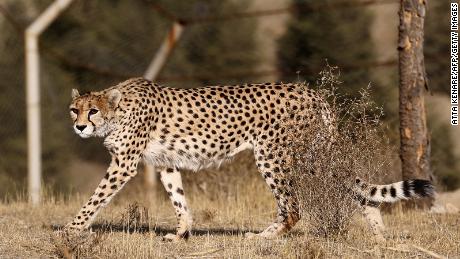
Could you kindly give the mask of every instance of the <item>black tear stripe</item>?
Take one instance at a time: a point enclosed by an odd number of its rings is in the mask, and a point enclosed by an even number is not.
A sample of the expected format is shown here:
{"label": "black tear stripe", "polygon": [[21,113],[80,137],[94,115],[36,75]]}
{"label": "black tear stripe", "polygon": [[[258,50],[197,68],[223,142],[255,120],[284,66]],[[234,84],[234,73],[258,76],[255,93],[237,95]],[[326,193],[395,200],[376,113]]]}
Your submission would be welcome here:
{"label": "black tear stripe", "polygon": [[392,186],[391,185],[390,192],[391,196],[394,198],[396,198],[396,189]]}
{"label": "black tear stripe", "polygon": [[403,193],[406,198],[412,197],[411,196],[411,194],[410,189],[411,189],[409,181],[405,180],[407,181],[403,181]]}
{"label": "black tear stripe", "polygon": [[385,197],[388,191],[387,191],[386,187],[383,187],[381,190],[381,196],[384,197]]}
{"label": "black tear stripe", "polygon": [[88,120],[92,125],[95,129],[96,126],[95,123],[92,122],[89,117],[90,116],[88,113]]}

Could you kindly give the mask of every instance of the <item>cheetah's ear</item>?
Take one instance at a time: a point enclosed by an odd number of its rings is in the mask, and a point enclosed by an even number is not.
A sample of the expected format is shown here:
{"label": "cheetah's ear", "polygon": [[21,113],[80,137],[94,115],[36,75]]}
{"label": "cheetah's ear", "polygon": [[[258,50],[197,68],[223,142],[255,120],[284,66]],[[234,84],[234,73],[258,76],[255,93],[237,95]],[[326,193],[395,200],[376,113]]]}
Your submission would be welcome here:
{"label": "cheetah's ear", "polygon": [[72,89],[71,94],[72,99],[74,99],[80,96],[80,95],[77,89]]}
{"label": "cheetah's ear", "polygon": [[122,97],[122,96],[121,92],[117,89],[112,89],[108,91],[106,95],[108,100],[109,105],[111,105],[113,107],[117,107]]}

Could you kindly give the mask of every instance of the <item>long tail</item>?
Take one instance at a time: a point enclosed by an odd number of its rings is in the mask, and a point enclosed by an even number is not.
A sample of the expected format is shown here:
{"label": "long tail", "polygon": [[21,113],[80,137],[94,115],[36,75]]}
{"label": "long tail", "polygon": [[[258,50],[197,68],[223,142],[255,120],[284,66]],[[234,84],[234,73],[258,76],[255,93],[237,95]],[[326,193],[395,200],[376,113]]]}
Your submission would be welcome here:
{"label": "long tail", "polygon": [[367,183],[356,177],[356,185],[354,191],[360,196],[365,199],[369,201],[378,203],[383,202],[392,203],[401,200],[405,200],[415,198],[432,197],[435,193],[433,184],[427,180],[416,179],[397,182],[385,185],[376,185]]}

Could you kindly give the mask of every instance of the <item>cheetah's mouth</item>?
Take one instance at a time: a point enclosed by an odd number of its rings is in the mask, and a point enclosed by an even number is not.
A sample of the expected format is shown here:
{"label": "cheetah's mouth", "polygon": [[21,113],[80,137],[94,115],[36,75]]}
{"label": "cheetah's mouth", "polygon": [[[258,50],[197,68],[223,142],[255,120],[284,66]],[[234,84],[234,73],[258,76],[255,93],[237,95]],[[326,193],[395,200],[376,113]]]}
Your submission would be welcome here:
{"label": "cheetah's mouth", "polygon": [[88,138],[92,136],[90,134],[86,134],[82,132],[78,132],[80,133],[76,133],[82,138]]}
{"label": "cheetah's mouth", "polygon": [[78,129],[74,126],[74,130],[76,134],[80,136],[82,138],[88,138],[92,136],[94,129],[93,131],[93,127],[89,127],[89,126],[87,127],[82,131]]}

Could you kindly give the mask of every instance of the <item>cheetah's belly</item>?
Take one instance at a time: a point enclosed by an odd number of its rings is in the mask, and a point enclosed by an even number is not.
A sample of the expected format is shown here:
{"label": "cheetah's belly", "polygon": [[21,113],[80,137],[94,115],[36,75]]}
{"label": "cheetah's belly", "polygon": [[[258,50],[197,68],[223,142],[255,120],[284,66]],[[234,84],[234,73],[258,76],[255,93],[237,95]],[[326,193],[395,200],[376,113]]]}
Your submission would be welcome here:
{"label": "cheetah's belly", "polygon": [[146,161],[156,167],[164,167],[186,169],[194,171],[214,166],[220,166],[224,161],[229,160],[238,153],[245,150],[254,148],[252,144],[248,142],[243,143],[237,147],[227,152],[217,152],[215,156],[210,157],[198,150],[194,151],[184,152],[183,150],[179,151],[174,149],[170,150],[167,145],[162,144],[158,141],[152,141],[147,146],[143,153],[143,156]]}
{"label": "cheetah's belly", "polygon": [[253,149],[253,145],[250,143],[248,142],[246,142],[242,144],[233,150],[228,154],[229,157],[233,157],[234,156],[240,152],[245,151],[243,150]]}

